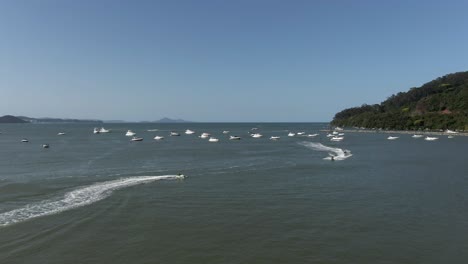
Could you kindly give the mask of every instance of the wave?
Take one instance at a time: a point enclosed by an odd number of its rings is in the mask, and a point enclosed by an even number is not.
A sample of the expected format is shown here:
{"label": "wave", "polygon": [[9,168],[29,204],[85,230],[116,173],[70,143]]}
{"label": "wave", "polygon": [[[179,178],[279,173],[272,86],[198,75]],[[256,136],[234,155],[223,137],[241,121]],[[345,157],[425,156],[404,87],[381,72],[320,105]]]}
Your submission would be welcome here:
{"label": "wave", "polygon": [[326,160],[331,160],[333,156],[335,161],[336,160],[344,160],[352,156],[351,152],[350,150],[346,150],[339,148],[326,146],[320,143],[310,142],[301,142],[298,144],[300,144],[306,147],[314,150],[328,152],[330,156],[323,158]]}
{"label": "wave", "polygon": [[61,197],[27,205],[24,207],[5,212],[0,214],[0,227],[22,222],[33,218],[55,214],[72,209],[88,205],[106,198],[111,195],[113,191],[140,184],[148,183],[159,180],[168,180],[183,179],[185,176],[173,175],[165,175],[163,176],[141,176],[96,183],[92,185],[79,188],[66,193]]}

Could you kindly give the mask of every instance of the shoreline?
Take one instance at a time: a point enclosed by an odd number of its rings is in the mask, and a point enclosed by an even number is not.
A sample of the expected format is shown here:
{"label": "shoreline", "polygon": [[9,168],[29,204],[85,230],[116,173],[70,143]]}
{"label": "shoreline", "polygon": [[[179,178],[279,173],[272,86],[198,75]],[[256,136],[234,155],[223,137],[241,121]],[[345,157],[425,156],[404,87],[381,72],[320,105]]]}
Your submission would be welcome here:
{"label": "shoreline", "polygon": [[[383,130],[361,129],[344,129],[339,131],[339,132],[346,133],[375,133],[396,134],[409,134],[413,135],[415,134],[426,135],[451,136],[468,136],[468,132],[447,133],[447,132],[426,131],[422,131],[400,130]],[[323,132],[329,132],[332,130],[320,130]]]}

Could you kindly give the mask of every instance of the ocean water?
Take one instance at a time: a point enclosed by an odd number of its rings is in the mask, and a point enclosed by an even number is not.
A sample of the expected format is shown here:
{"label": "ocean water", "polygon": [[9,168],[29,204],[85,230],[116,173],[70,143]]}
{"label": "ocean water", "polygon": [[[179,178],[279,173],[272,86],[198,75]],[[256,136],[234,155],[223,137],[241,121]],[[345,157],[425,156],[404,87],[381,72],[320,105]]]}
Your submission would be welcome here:
{"label": "ocean water", "polygon": [[[441,138],[431,142],[405,135],[394,141],[387,140],[388,134],[347,133],[343,142],[330,142],[321,130],[328,124],[308,123],[213,123],[185,124],[106,124],[112,133],[93,135],[93,125],[78,124],[40,125],[24,124],[0,125],[0,263],[468,263],[468,164],[467,155],[468,137]],[[129,128],[145,139],[141,142],[132,142],[124,134]],[[287,137],[288,131],[320,134],[316,137]],[[220,139],[216,144],[197,137],[204,131]],[[256,139],[247,136],[254,126],[265,137]],[[229,141],[223,130],[242,137],[241,141]],[[180,131],[181,137],[169,137],[169,131]],[[194,135],[182,134],[188,128],[197,131]],[[165,136],[163,141],[152,140],[155,135]],[[270,141],[269,136],[282,136],[278,141]],[[178,172],[187,175],[184,180],[177,176]],[[28,138],[30,143],[21,143],[21,138]],[[41,147],[46,143],[51,145],[48,150]],[[65,136],[57,136],[57,132],[67,132]],[[330,160],[330,155],[336,156],[335,162]]]}

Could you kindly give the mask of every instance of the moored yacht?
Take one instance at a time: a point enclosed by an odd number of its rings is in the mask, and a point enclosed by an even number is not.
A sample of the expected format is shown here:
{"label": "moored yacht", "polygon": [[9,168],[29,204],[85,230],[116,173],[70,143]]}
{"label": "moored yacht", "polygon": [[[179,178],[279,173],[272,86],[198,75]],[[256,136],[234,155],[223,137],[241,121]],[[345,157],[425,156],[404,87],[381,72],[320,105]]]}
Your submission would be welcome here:
{"label": "moored yacht", "polygon": [[426,138],[424,138],[424,140],[429,141],[434,141],[438,139],[438,137],[432,137],[426,136]]}
{"label": "moored yacht", "polygon": [[281,138],[278,136],[272,136],[271,135],[270,140],[278,140]]}
{"label": "moored yacht", "polygon": [[292,132],[289,132],[288,135],[290,137],[294,137],[296,134]]}
{"label": "moored yacht", "polygon": [[99,133],[109,133],[112,131],[107,129],[104,128],[104,127],[101,127],[100,131],[99,129]]}
{"label": "moored yacht", "polygon": [[154,139],[157,140],[162,140],[165,138],[162,136],[155,136]]}
{"label": "moored yacht", "polygon": [[399,138],[399,137],[394,136],[390,136],[386,139],[391,140],[395,140]]}
{"label": "moored yacht", "polygon": [[49,148],[49,144],[43,144],[42,147],[45,148]]}
{"label": "moored yacht", "polygon": [[211,134],[204,132],[206,133],[202,133],[200,136],[200,138],[205,139],[210,137],[211,135]]}
{"label": "moored yacht", "polygon": [[223,131],[223,134],[227,134],[231,131],[225,131],[227,130]]}
{"label": "moored yacht", "polygon": [[219,140],[219,139],[212,137],[210,137],[208,141],[211,142],[218,142]]}
{"label": "moored yacht", "polygon": [[228,139],[232,140],[239,140],[242,138],[238,136],[230,136],[231,137]]}
{"label": "moored yacht", "polygon": [[170,136],[180,136],[180,133],[179,133],[172,131],[170,132]]}
{"label": "moored yacht", "polygon": [[60,132],[56,135],[62,136],[60,135],[66,135],[66,133],[64,132]]}
{"label": "moored yacht", "polygon": [[263,137],[263,135],[259,133],[258,133],[251,134],[251,137],[254,138],[259,138]]}
{"label": "moored yacht", "polygon": [[24,143],[30,142],[29,141],[29,140],[25,138],[24,138],[20,141]]}
{"label": "moored yacht", "polygon": [[309,134],[306,136],[311,137],[315,137],[319,135],[317,134]]}
{"label": "moored yacht", "polygon": [[185,134],[190,135],[195,133],[195,132],[189,129],[188,128],[185,132]]}
{"label": "moored yacht", "polygon": [[136,133],[131,130],[128,130],[125,135],[125,136],[132,137],[136,135]]}
{"label": "moored yacht", "polygon": [[338,142],[343,140],[344,138],[345,137],[341,137],[335,136],[330,139],[332,141]]}
{"label": "moored yacht", "polygon": [[143,141],[143,138],[134,136],[131,140],[132,141]]}

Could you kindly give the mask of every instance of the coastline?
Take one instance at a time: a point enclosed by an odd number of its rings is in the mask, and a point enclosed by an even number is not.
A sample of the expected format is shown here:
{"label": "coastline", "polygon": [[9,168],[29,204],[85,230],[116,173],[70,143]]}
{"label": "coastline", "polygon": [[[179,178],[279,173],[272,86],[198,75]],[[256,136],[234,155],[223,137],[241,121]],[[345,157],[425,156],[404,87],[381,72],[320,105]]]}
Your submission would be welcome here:
{"label": "coastline", "polygon": [[[468,132],[462,132],[452,133],[433,131],[423,131],[401,130],[380,130],[374,129],[376,130],[370,129],[344,129],[339,132],[348,133],[375,133],[396,134],[410,134],[412,135],[416,134],[425,135],[432,136],[430,135],[445,136],[468,136]],[[330,132],[330,130],[320,130],[323,132]]]}

